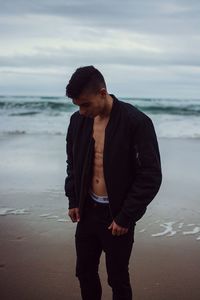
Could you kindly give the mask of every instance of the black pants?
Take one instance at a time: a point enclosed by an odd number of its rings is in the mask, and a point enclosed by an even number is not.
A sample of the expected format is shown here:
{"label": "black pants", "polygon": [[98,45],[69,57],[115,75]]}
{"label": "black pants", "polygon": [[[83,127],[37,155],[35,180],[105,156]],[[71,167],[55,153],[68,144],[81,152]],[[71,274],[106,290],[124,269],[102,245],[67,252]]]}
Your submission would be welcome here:
{"label": "black pants", "polygon": [[119,236],[113,235],[111,229],[109,231],[108,227],[112,222],[112,220],[109,209],[108,204],[100,204],[94,205],[94,201],[88,193],[87,201],[88,205],[85,209],[84,219],[77,223],[75,235],[75,241],[77,258],[76,265],[76,275],[80,281],[81,295],[83,300],[101,300],[102,288],[98,272],[98,268],[102,251],[104,251],[105,255],[107,274],[107,283],[111,286],[113,295],[113,300],[132,300],[133,295],[129,275],[129,261],[134,241],[134,236],[135,222],[131,225],[127,233]]}

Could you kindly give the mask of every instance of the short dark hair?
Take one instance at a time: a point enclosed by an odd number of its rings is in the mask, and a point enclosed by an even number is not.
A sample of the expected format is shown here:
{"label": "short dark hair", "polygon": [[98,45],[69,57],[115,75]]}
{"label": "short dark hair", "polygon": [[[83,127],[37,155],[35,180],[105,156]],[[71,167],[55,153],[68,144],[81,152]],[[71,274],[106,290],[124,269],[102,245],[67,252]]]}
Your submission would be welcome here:
{"label": "short dark hair", "polygon": [[76,69],[76,70],[72,75],[66,87],[66,96],[69,98],[78,98],[79,95],[84,91],[95,93],[97,93],[102,87],[106,88],[106,84],[103,76],[100,71],[93,66],[94,65],[90,65],[88,66],[80,67]]}

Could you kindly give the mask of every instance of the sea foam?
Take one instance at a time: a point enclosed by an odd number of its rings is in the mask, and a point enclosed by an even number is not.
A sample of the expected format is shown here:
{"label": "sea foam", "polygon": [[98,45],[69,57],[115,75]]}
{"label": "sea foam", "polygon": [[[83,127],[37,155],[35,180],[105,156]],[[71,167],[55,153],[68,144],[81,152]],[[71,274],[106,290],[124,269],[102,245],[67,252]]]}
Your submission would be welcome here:
{"label": "sea foam", "polygon": [[10,208],[4,207],[6,208],[0,208],[0,216],[3,216],[11,214],[17,215],[28,214],[30,213],[30,211],[24,208],[18,209]]}

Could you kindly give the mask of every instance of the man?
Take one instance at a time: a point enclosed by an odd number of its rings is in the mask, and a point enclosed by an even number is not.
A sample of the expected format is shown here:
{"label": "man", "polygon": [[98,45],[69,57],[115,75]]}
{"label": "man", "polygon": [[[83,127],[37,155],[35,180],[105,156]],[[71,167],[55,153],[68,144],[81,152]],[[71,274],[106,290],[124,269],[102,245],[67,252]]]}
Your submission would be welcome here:
{"label": "man", "polygon": [[93,65],[77,68],[66,87],[66,96],[72,99],[73,103],[79,107],[79,111],[75,111],[71,116],[66,137],[67,167],[67,176],[65,180],[65,194],[69,200],[68,214],[73,222],[77,222],[75,235],[76,255],[76,274],[80,283],[82,300],[101,300],[102,290],[98,269],[102,250],[105,254],[107,274],[107,282],[112,287],[113,300],[131,300],[133,296],[129,274],[129,261],[134,241],[134,234],[136,222],[144,215],[148,205],[156,195],[160,187],[162,179],[160,156],[157,139],[152,121],[148,116],[131,104],[120,100],[114,95],[108,93],[104,77]]}

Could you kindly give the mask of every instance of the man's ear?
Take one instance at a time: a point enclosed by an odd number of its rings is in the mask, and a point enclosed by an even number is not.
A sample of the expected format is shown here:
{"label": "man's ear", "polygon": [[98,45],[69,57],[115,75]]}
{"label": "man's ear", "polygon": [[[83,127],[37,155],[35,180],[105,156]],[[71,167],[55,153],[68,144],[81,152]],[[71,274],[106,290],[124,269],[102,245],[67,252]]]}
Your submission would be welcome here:
{"label": "man's ear", "polygon": [[106,97],[107,93],[108,94],[106,89],[104,87],[100,89],[99,92],[100,93],[102,97]]}

